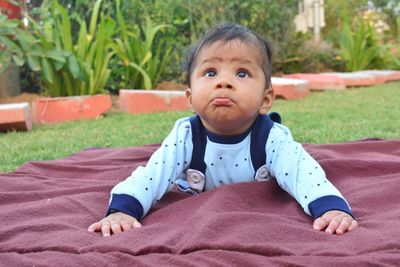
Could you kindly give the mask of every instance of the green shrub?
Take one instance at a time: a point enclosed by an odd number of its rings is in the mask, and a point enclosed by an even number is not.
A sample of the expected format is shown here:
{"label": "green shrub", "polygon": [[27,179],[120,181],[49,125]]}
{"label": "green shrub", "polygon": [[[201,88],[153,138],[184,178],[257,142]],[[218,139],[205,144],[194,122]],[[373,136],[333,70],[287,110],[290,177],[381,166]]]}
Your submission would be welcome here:
{"label": "green shrub", "polygon": [[49,12],[52,16],[44,19],[42,25],[31,20],[35,30],[34,34],[38,41],[32,50],[35,56],[47,51],[53,51],[58,56],[49,60],[41,60],[42,84],[46,93],[52,96],[93,95],[93,94],[104,93],[105,85],[109,76],[111,71],[108,67],[109,62],[113,54],[108,47],[109,41],[115,30],[116,25],[113,19],[100,12],[101,4],[101,0],[95,2],[88,29],[85,21],[75,19],[79,26],[77,38],[73,37],[71,25],[71,18],[66,9],[55,0],[51,6]]}
{"label": "green shrub", "polygon": [[397,34],[397,39],[393,40],[391,41],[393,42],[388,42],[381,50],[382,53],[384,58],[387,63],[388,68],[400,70],[400,17],[398,17],[396,21],[398,33]]}
{"label": "green shrub", "polygon": [[[297,11],[297,0],[280,1],[268,0],[241,1],[237,0],[210,0],[206,2],[202,0],[126,0],[121,3],[124,7],[117,11],[119,5],[112,1],[103,1],[103,11],[117,21],[119,31],[116,35],[116,40],[112,46],[113,51],[117,53],[118,58],[111,59],[113,67],[110,79],[106,87],[115,90],[122,88],[145,88],[154,87],[159,81],[168,80],[184,81],[181,64],[189,45],[193,44],[208,29],[217,24],[225,22],[234,22],[242,24],[266,37],[274,44],[274,60],[278,63],[273,67],[277,71],[282,71],[302,69],[306,65],[310,68],[318,65],[314,58],[312,53],[303,49],[308,36],[297,38],[294,32],[293,19]],[[88,14],[93,10],[92,1],[82,0],[73,1],[63,0],[58,0],[61,4],[69,6],[68,10],[74,20],[80,17],[82,21],[89,20]],[[78,38],[79,24],[74,23],[71,25],[72,31],[72,39]],[[153,41],[150,50],[143,49],[143,44],[147,39]],[[150,32],[149,27],[157,30],[153,37],[146,36],[146,32]],[[305,65],[296,59],[305,57],[311,63]],[[282,62],[292,62],[284,67]],[[129,34],[124,34],[124,27]],[[122,21],[126,26],[121,26]],[[165,25],[171,25],[167,29]],[[150,51],[152,57],[148,56]]]}
{"label": "green shrub", "polygon": [[[172,25],[168,30],[168,34],[161,34],[159,35],[166,44],[161,53],[168,48],[172,48],[171,57],[168,66],[161,74],[161,79],[173,79],[183,82],[184,80],[180,63],[185,56],[189,46],[197,41],[204,32],[211,27],[224,22],[232,22],[239,23],[253,30],[263,36],[268,38],[273,44],[275,52],[274,58],[279,61],[283,61],[287,59],[287,55],[293,55],[295,51],[288,51],[288,49],[298,49],[299,45],[293,45],[294,28],[293,19],[297,10],[297,0],[282,1],[268,0],[241,1],[237,0],[211,0],[207,1],[199,0],[167,0],[161,1],[149,0],[124,1],[124,5],[132,7],[122,10],[122,17],[130,17],[134,24],[142,25],[146,23],[148,15],[155,25],[165,24]],[[139,4],[132,5],[132,1]]]}
{"label": "green shrub", "polygon": [[170,26],[165,24],[157,25],[153,24],[149,16],[146,17],[146,22],[144,27],[126,24],[120,9],[120,1],[116,0],[116,12],[118,23],[120,30],[119,35],[110,46],[119,58],[124,67],[122,71],[121,81],[126,88],[139,89],[152,89],[154,84],[158,82],[164,69],[170,58],[171,48],[166,48],[162,39],[156,44],[154,41],[157,33],[163,29]]}
{"label": "green shrub", "polygon": [[369,24],[361,20],[358,25],[358,26],[354,31],[352,28],[348,17],[344,16],[342,33],[340,37],[340,54],[345,65],[345,69],[348,71],[354,71],[380,67],[381,60],[380,53],[380,48],[377,41],[373,27]]}
{"label": "green shrub", "polygon": [[25,62],[24,55],[24,49],[29,47],[21,47],[20,43],[21,44],[26,44],[25,40],[29,40],[29,42],[33,42],[29,34],[20,28],[22,24],[20,20],[12,20],[8,19],[5,15],[0,13],[0,73],[5,71],[13,60],[18,66],[22,66]]}
{"label": "green shrub", "polygon": [[280,55],[273,60],[274,66],[274,71],[278,73],[289,73],[310,72],[314,73],[328,70],[330,71],[342,68],[341,67],[341,61],[337,60],[338,51],[335,50],[331,44],[322,40],[318,44],[313,41],[310,33],[305,34],[299,33],[294,33],[293,35],[292,42],[286,44],[286,50],[282,51]]}
{"label": "green shrub", "polygon": [[335,47],[339,47],[339,41],[342,30],[343,18],[343,12],[346,12],[347,16],[356,20],[357,20],[363,17],[359,14],[362,10],[367,4],[369,0],[351,0],[353,1],[345,0],[339,0],[331,1],[327,0],[329,1],[324,1],[325,20],[326,26],[322,28],[322,35],[326,41],[332,43]]}
{"label": "green shrub", "polygon": [[[373,0],[369,1],[365,0],[356,0],[354,1],[340,0],[334,1],[325,1],[325,18],[327,26],[323,30],[323,35],[327,41],[331,43],[336,50],[338,48],[340,57],[344,57],[339,65],[331,65],[339,70],[343,70],[371,68],[399,68],[398,62],[400,57],[398,50],[399,44],[399,40],[395,40],[398,35],[399,27],[396,21],[399,17],[399,1]],[[378,21],[383,22],[389,26],[387,30],[379,35],[375,33],[375,28],[371,25]],[[370,5],[373,5],[373,13],[364,13]],[[363,55],[362,49],[366,49],[366,53]],[[363,14],[370,17],[366,20]]]}
{"label": "green shrub", "polygon": [[[274,48],[274,71],[287,73],[298,72],[314,72],[326,69],[343,70],[353,70],[367,68],[381,68],[385,67],[398,68],[398,57],[392,57],[385,51],[395,50],[398,42],[382,45],[369,25],[358,22],[360,11],[372,1],[363,0],[347,1],[348,0],[325,1],[326,27],[322,29],[325,42],[319,46],[313,46],[310,41],[312,33],[300,34],[294,31],[293,19],[297,12],[297,0],[280,1],[268,0],[241,1],[237,0],[125,0],[120,5],[118,1],[103,1],[102,6],[103,19],[117,21],[113,42],[106,47],[106,53],[116,53],[107,63],[113,68],[105,88],[113,90],[124,88],[153,88],[160,81],[167,80],[184,81],[180,64],[189,45],[197,41],[204,31],[217,24],[225,22],[237,22],[270,39]],[[66,0],[58,0],[61,5],[68,6],[68,12],[71,22],[71,39],[75,47],[78,43],[80,31],[84,22],[88,23],[95,8],[93,1],[85,0],[70,1]],[[381,0],[372,0],[375,5],[383,8],[383,12],[392,14],[388,18],[392,22],[395,17],[394,9],[389,9]],[[344,9],[352,20],[347,27],[341,20]],[[86,74],[80,74],[77,79],[82,83],[90,80]],[[44,21],[54,21],[53,15],[44,17]],[[49,58],[50,63],[61,65],[55,58]],[[83,67],[77,56],[78,67]],[[61,47],[62,51],[71,52]],[[44,57],[49,57],[45,52]],[[352,28],[353,24],[358,26]]]}
{"label": "green shrub", "polygon": [[[115,23],[113,19],[100,13],[101,0],[97,0],[93,8],[90,24],[88,29],[85,21],[76,19],[79,26],[79,31],[77,36],[72,35],[71,18],[66,9],[59,4],[57,0],[50,2],[45,0],[41,7],[43,16],[40,23],[30,18],[30,27],[27,32],[18,29],[15,40],[8,44],[15,55],[11,58],[19,65],[27,63],[30,69],[40,73],[41,86],[44,94],[56,97],[61,96],[88,95],[103,93],[110,71],[108,64],[113,54],[108,47],[109,41],[115,30]],[[100,23],[97,22],[100,14]]]}

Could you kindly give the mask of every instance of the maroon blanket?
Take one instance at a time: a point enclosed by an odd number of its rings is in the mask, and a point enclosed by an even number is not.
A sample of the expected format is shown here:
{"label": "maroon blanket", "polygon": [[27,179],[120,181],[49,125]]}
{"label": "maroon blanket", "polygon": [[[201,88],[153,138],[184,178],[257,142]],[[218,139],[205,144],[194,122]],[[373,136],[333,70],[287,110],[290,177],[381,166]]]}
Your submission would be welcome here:
{"label": "maroon blanket", "polygon": [[326,265],[349,266],[400,266],[400,140],[370,140],[331,145],[306,145],[306,149],[321,163],[330,178],[352,205],[353,211],[360,224],[359,228],[342,236],[330,235],[312,229],[312,219],[303,213],[299,205],[273,182],[245,183],[226,186],[192,197],[176,192],[168,193],[163,199],[142,222],[145,227],[107,238],[87,231],[89,225],[103,216],[106,210],[110,189],[119,181],[128,176],[135,167],[146,162],[158,145],[136,148],[114,149],[90,149],[60,160],[28,163],[19,168],[16,172],[0,174],[0,265],[9,266],[157,266],[322,266]]}

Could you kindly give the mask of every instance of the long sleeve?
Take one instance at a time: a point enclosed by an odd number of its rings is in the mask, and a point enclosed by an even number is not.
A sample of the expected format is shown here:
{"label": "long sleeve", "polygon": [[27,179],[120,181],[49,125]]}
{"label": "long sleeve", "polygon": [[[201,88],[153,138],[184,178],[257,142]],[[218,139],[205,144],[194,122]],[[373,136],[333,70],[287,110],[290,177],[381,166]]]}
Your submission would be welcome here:
{"label": "long sleeve", "polygon": [[112,189],[108,213],[115,211],[121,211],[130,215],[138,219],[144,216],[149,210],[152,204],[159,200],[164,194],[172,188],[176,179],[179,178],[188,167],[191,159],[193,146],[191,138],[191,130],[188,118],[184,118],[177,121],[173,129],[156,152],[151,157],[145,167],[141,166],[134,170],[130,177],[118,184]]}
{"label": "long sleeve", "polygon": [[310,156],[304,149],[301,144],[294,141],[288,128],[279,124],[274,124],[266,144],[267,166],[272,176],[275,177],[280,187],[294,197],[304,210],[308,214],[315,218],[319,217],[328,210],[340,210],[351,214],[350,207],[342,195],[330,181],[328,180],[324,171],[315,159]]}

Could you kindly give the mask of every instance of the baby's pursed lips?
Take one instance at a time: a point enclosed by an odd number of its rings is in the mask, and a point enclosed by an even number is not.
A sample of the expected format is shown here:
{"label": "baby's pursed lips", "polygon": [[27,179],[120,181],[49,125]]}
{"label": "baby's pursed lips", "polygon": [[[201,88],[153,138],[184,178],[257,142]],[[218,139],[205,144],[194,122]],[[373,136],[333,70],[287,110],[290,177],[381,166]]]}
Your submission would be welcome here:
{"label": "baby's pursed lips", "polygon": [[230,98],[224,97],[216,97],[212,100],[212,104],[216,105],[217,106],[229,106],[233,104],[233,102]]}

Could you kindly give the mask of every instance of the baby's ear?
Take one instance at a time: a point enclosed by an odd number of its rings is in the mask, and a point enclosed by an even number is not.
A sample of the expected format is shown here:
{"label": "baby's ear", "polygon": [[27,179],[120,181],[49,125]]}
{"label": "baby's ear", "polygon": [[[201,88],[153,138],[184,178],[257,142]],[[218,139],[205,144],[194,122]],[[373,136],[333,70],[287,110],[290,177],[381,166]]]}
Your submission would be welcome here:
{"label": "baby's ear", "polygon": [[187,98],[188,104],[188,105],[193,112],[192,99],[191,89],[189,88],[188,87],[185,91],[185,94]]}
{"label": "baby's ear", "polygon": [[270,88],[266,90],[264,94],[262,103],[260,107],[259,112],[261,114],[266,114],[271,108],[274,102],[275,98],[275,93],[273,89],[271,88]]}

